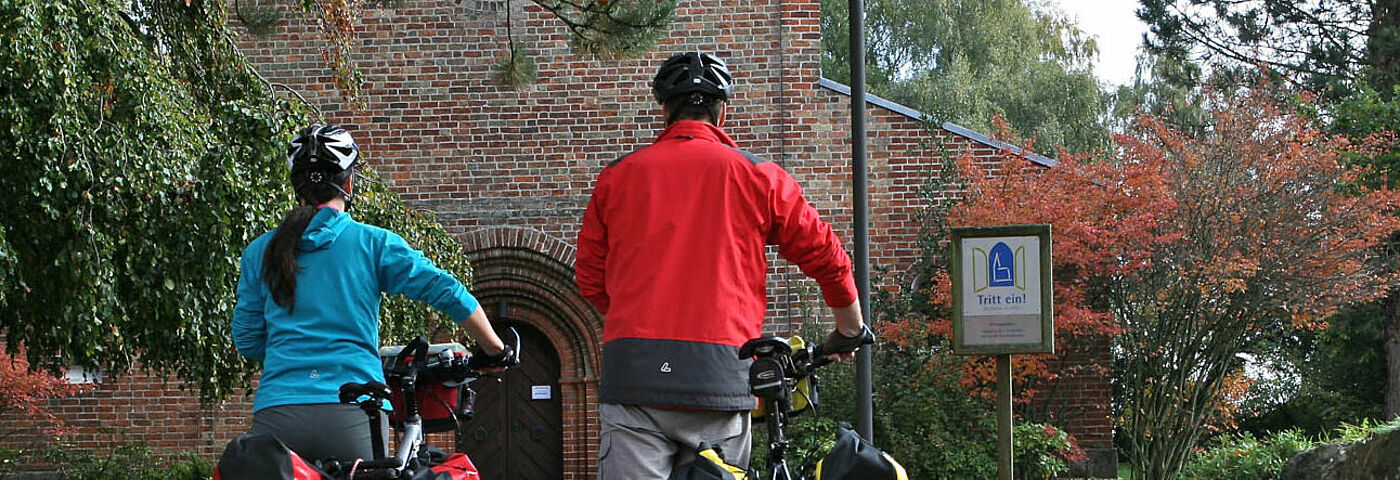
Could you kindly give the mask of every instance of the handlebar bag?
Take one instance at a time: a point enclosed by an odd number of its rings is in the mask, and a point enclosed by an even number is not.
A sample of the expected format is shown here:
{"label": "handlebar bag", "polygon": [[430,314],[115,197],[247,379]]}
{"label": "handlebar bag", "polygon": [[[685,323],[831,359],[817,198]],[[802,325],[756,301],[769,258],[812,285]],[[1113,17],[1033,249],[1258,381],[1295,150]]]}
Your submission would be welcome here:
{"label": "handlebar bag", "polygon": [[[471,402],[466,388],[460,386],[448,386],[438,381],[427,384],[419,384],[415,392],[420,409],[423,431],[428,434],[455,430],[458,425],[457,420],[471,410]],[[394,410],[389,413],[389,420],[394,427],[402,428],[407,410],[404,397],[400,391],[397,381],[391,379],[388,383],[393,392],[391,400]]]}
{"label": "handlebar bag", "polygon": [[825,457],[817,463],[815,480],[907,480],[907,474],[901,465],[891,457],[864,440],[846,426],[840,425],[837,432],[837,443]]}
{"label": "handlebar bag", "polygon": [[[811,405],[816,403],[816,393],[810,376],[803,376],[796,381],[790,398],[790,410],[785,414],[796,415],[807,410]],[[767,416],[770,407],[765,399],[757,398],[757,405],[750,413],[753,420],[762,420]],[[788,337],[787,342],[794,352],[802,350],[806,347],[805,341],[799,336]]]}
{"label": "handlebar bag", "polygon": [[244,433],[229,442],[218,462],[213,475],[213,480],[321,480],[331,478],[307,462],[269,433]]}
{"label": "handlebar bag", "polygon": [[[435,433],[456,430],[459,418],[465,420],[470,418],[473,397],[467,388],[460,384],[449,385],[439,380],[441,376],[427,376],[419,378],[415,393],[424,433]],[[407,408],[404,396],[401,392],[399,380],[390,372],[401,347],[385,347],[380,350],[381,360],[385,363],[386,383],[391,389],[392,394],[390,401],[393,407],[388,416],[391,426],[403,429]],[[429,347],[429,359],[424,368],[424,372],[458,365],[464,361],[465,352],[452,350],[451,344],[436,344]],[[411,356],[402,360],[409,363],[415,360]]]}

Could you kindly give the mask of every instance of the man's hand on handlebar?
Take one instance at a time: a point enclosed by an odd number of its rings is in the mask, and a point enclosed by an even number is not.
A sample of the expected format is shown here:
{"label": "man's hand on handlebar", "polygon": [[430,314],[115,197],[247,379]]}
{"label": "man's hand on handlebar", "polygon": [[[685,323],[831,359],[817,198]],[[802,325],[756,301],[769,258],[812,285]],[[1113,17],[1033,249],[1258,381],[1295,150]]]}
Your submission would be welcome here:
{"label": "man's hand on handlebar", "polygon": [[823,358],[821,363],[840,361],[851,358],[861,345],[873,343],[873,335],[864,324],[860,301],[843,307],[835,307],[831,308],[835,323],[835,328],[828,336],[825,343],[818,347]]}
{"label": "man's hand on handlebar", "polygon": [[828,334],[825,342],[819,346],[820,350],[825,356],[827,362],[841,361],[852,358],[862,345],[874,343],[874,335],[868,327],[862,324],[859,331],[853,335],[849,335],[838,327]]}

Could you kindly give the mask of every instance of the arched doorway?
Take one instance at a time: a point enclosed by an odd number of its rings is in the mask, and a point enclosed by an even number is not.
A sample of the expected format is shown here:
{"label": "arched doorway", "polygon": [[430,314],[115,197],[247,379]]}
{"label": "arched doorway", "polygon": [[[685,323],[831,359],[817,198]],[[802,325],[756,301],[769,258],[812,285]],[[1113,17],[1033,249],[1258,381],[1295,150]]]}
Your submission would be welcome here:
{"label": "arched doorway", "polygon": [[563,440],[562,404],[559,392],[560,363],[554,346],[544,334],[530,325],[518,322],[504,321],[500,325],[514,327],[520,336],[523,362],[519,367],[510,369],[500,375],[500,381],[482,379],[472,385],[477,392],[476,417],[462,427],[459,446],[473,459],[483,478],[509,478],[523,480],[551,480],[563,478]]}
{"label": "arched doorway", "polygon": [[[458,430],[458,449],[469,454],[482,469],[484,478],[587,480],[596,477],[597,418],[594,396],[597,387],[596,366],[600,361],[601,318],[577,292],[573,279],[573,246],[568,242],[533,229],[512,227],[492,227],[459,236],[472,267],[472,290],[495,323],[514,323],[522,336],[525,351],[518,381],[508,376],[500,385],[514,397],[493,397],[484,392],[478,400],[478,418],[494,415],[514,421],[491,428],[486,424],[472,424]],[[553,442],[556,434],[567,440],[561,447],[517,448],[509,452],[478,444],[477,434],[489,438],[494,434],[500,448],[520,447],[535,442]],[[503,464],[503,473],[489,477],[486,463]],[[552,422],[560,426],[557,431],[534,419],[561,418]],[[510,405],[491,407],[489,402],[507,398]],[[543,408],[552,403],[561,413],[549,413]],[[483,383],[478,390],[486,392],[489,387]],[[483,425],[488,427],[484,433],[478,433]]]}

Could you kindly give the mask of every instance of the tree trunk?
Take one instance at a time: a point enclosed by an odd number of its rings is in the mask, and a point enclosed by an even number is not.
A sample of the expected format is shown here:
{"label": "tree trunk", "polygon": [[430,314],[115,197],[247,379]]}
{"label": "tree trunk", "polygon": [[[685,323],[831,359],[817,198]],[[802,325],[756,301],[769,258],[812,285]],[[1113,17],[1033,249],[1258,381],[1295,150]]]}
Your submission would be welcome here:
{"label": "tree trunk", "polygon": [[1386,307],[1383,311],[1386,317],[1385,342],[1385,349],[1384,356],[1387,367],[1387,373],[1385,385],[1385,405],[1382,418],[1388,420],[1400,417],[1400,294],[1392,294],[1390,298],[1386,299]]}
{"label": "tree trunk", "polygon": [[[1395,86],[1400,85],[1400,0],[1375,0],[1372,5],[1371,24],[1368,31],[1368,62],[1373,69],[1370,80],[1370,86],[1378,91],[1384,99],[1393,99]],[[1400,417],[1400,293],[1393,293],[1385,301],[1383,312],[1386,317],[1385,342],[1385,357],[1387,368],[1385,387],[1385,404],[1383,415],[1386,420]]]}
{"label": "tree trunk", "polygon": [[[1400,84],[1400,0],[1375,0],[1372,5],[1371,22],[1368,31],[1367,50],[1368,62],[1373,69],[1369,79],[1370,86],[1378,91],[1383,99],[1391,99],[1396,86]],[[1395,365],[1392,361],[1390,370],[1392,381],[1395,377]],[[1392,333],[1391,339],[1396,339]]]}

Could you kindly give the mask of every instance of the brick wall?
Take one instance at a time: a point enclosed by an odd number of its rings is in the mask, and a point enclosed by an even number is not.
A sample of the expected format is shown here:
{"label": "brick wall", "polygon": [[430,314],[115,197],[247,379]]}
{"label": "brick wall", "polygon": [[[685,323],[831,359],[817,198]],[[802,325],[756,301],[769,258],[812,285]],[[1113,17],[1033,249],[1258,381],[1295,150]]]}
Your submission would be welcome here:
{"label": "brick wall", "polygon": [[[228,441],[248,428],[251,398],[238,397],[210,407],[200,407],[196,395],[160,378],[137,372],[117,378],[108,377],[95,389],[71,397],[47,400],[45,408],[65,423],[64,441],[78,450],[101,454],[128,443],[141,442],[159,454],[179,454],[192,453],[209,458],[221,452]],[[28,447],[45,445],[47,439],[43,432],[47,425],[13,412],[0,412],[1,430],[15,433],[3,439],[3,445],[27,449],[32,455],[39,452]],[[39,462],[38,456],[25,456],[18,460],[32,467]]]}
{"label": "brick wall", "polygon": [[[730,63],[737,80],[725,130],[746,149],[779,162],[803,185],[808,198],[850,242],[849,99],[838,86],[820,79],[819,0],[758,0],[750,2],[681,1],[677,21],[654,51],[638,59],[606,61],[573,55],[561,24],[532,3],[497,0],[406,0],[401,8],[369,11],[365,16],[355,57],[367,80],[361,109],[344,104],[322,59],[320,34],[302,13],[292,13],[265,39],[244,35],[239,44],[265,77],[297,91],[332,121],[353,131],[368,160],[410,205],[433,211],[470,254],[476,272],[474,290],[487,306],[505,299],[520,307],[519,316],[549,335],[563,364],[566,478],[590,478],[597,424],[593,406],[600,321],[572,289],[573,242],[594,178],[608,162],[650,142],[663,126],[647,86],[656,66],[670,53],[693,48],[716,52]],[[992,155],[995,143],[950,125],[931,127],[906,108],[882,102],[869,110],[870,239],[872,264],[890,268],[879,288],[908,285],[907,269],[917,258],[917,213],[926,201],[920,191],[939,163],[939,149]],[[247,402],[226,405],[221,411],[203,411],[170,398],[186,425],[151,418],[145,397],[128,394],[146,387],[152,379],[128,376],[82,398],[57,405],[65,418],[111,426],[151,440],[174,436],[205,453],[233,435],[226,423],[246,418]],[[771,252],[770,328],[783,333],[802,323],[825,321],[815,285]],[[1055,402],[1081,411],[1066,427],[1087,447],[1111,449],[1107,381],[1101,374],[1065,388]],[[512,8],[516,38],[538,65],[538,80],[519,91],[494,84],[493,69],[505,53],[505,8]],[[103,417],[96,409],[127,410],[124,416]],[[1106,350],[1091,361],[1107,364]]]}

